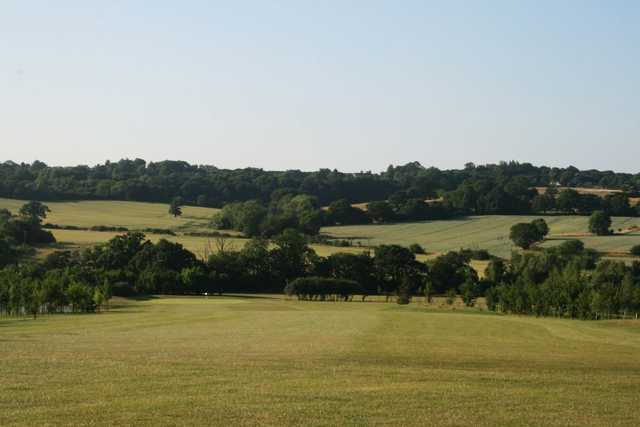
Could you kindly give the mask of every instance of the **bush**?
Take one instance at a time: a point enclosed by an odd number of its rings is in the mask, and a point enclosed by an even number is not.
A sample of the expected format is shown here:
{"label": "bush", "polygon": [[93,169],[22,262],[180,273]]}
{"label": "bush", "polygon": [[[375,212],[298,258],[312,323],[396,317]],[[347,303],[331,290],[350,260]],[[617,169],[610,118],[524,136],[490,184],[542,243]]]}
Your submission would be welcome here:
{"label": "bush", "polygon": [[39,230],[34,230],[30,233],[29,237],[29,241],[26,243],[35,244],[42,244],[55,243],[56,240],[52,233],[43,229],[37,229]]}
{"label": "bush", "polygon": [[490,253],[487,250],[483,249],[461,249],[460,254],[469,259],[478,260],[490,260],[492,257]]}
{"label": "bush", "polygon": [[61,230],[87,230],[87,228],[85,227],[81,227],[70,225],[62,225],[49,223],[45,223],[42,228],[48,229]]}
{"label": "bush", "polygon": [[509,236],[513,243],[525,250],[530,248],[535,243],[543,240],[544,236],[537,225],[530,223],[518,223],[511,227]]}
{"label": "bush", "polygon": [[630,253],[635,256],[640,256],[640,245],[635,245],[630,249]]}
{"label": "bush", "polygon": [[201,237],[208,237],[212,238],[221,237],[232,238],[237,236],[228,233],[216,231],[196,231],[194,232],[185,232],[182,234],[186,236]]}
{"label": "bush", "polygon": [[579,254],[583,252],[585,248],[584,243],[580,240],[567,240],[557,247],[557,251],[564,256],[574,256]]}
{"label": "bush", "polygon": [[477,288],[476,284],[470,281],[466,281],[460,286],[460,290],[462,297],[463,301],[467,307],[471,307],[475,305],[475,300],[477,296]]}
{"label": "bush", "polygon": [[337,299],[339,298],[345,301],[349,300],[354,294],[358,294],[363,292],[362,287],[357,282],[350,280],[328,278],[316,277],[307,277],[305,278],[299,278],[294,280],[285,286],[284,293],[289,296],[296,295],[298,299],[305,300],[324,300],[330,297]]}
{"label": "bush", "polygon": [[153,234],[164,235],[176,236],[175,232],[169,229],[155,228],[145,228],[141,230],[141,231],[145,233],[149,233]]}
{"label": "bush", "polygon": [[609,214],[603,211],[595,211],[591,216],[589,222],[589,231],[597,235],[606,235],[610,234],[611,218]]}
{"label": "bush", "polygon": [[9,221],[4,223],[2,230],[4,237],[17,243],[32,245],[39,244],[53,243],[56,241],[52,233],[46,230],[44,230],[38,222],[32,222],[21,219],[12,219]]}
{"label": "bush", "polygon": [[98,225],[90,227],[89,231],[106,232],[125,232],[129,231],[126,227],[110,226],[101,225]]}
{"label": "bush", "polygon": [[490,253],[486,250],[485,249],[482,249],[478,250],[474,250],[472,254],[471,259],[478,260],[489,260],[492,258]]}
{"label": "bush", "polygon": [[456,293],[454,289],[449,289],[446,294],[446,302],[448,305],[452,305],[454,302],[456,298]]}
{"label": "bush", "polygon": [[417,254],[424,254],[426,253],[425,249],[419,244],[415,243],[409,246],[409,249],[412,253]]}

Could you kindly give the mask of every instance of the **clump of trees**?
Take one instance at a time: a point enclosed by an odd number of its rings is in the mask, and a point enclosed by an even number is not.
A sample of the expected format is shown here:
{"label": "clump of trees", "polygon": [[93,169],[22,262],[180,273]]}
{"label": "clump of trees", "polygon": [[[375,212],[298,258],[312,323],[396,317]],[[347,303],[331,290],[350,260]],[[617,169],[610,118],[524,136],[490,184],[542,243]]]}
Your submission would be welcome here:
{"label": "clump of trees", "polygon": [[[396,245],[384,245],[376,248],[373,254],[366,252],[358,254],[340,253],[325,257],[318,256],[308,245],[306,236],[294,230],[288,229],[268,241],[260,237],[252,239],[239,251],[226,245],[224,236],[217,239],[217,249],[206,258],[200,259],[179,244],[162,239],[156,243],[150,242],[141,232],[129,232],[115,237],[106,243],[83,251],[61,251],[52,253],[42,261],[24,260],[17,265],[0,270],[2,278],[2,310],[10,314],[34,312],[30,307],[38,306],[37,313],[78,312],[95,311],[112,296],[129,296],[147,294],[189,294],[243,292],[282,292],[285,287],[287,293],[313,299],[349,299],[356,293],[364,298],[368,295],[379,294],[394,297],[400,303],[407,303],[413,295],[423,293],[429,278],[430,266],[416,260],[414,253],[407,248]],[[442,276],[434,281],[439,289],[457,288],[464,281],[477,280],[467,263],[468,259],[464,256],[456,263],[454,276],[443,270]],[[440,271],[438,266],[449,261],[436,260],[435,272]]]}
{"label": "clump of trees", "polygon": [[456,210],[445,207],[441,202],[427,202],[423,199],[414,198],[408,197],[406,193],[401,192],[393,194],[387,201],[376,201],[368,204],[366,213],[370,222],[381,223],[416,221],[443,219],[447,219],[459,214]]}
{"label": "clump of trees", "polygon": [[42,222],[50,211],[48,207],[40,202],[36,201],[30,201],[21,207],[18,215],[14,215],[7,209],[0,210],[0,239],[4,239],[9,245],[32,245],[56,242],[54,236],[48,231],[43,229]]}
{"label": "clump of trees", "polygon": [[299,300],[340,300],[347,301],[351,299],[354,294],[362,294],[363,290],[358,282],[351,280],[339,279],[313,276],[315,277],[309,277],[297,278],[285,286],[284,293],[289,296],[295,295]]}
{"label": "clump of trees", "polygon": [[371,222],[370,216],[363,210],[352,206],[350,202],[346,199],[339,199],[339,200],[332,202],[328,207],[325,220],[327,224],[339,225],[343,225],[366,224]]}
{"label": "clump of trees", "polygon": [[212,224],[219,229],[231,229],[243,232],[247,236],[253,237],[258,236],[268,237],[276,235],[287,229],[293,229],[306,234],[317,234],[323,224],[323,213],[316,198],[306,195],[285,194],[276,194],[269,204],[265,205],[257,200],[227,204],[213,219]]}
{"label": "clump of trees", "polygon": [[636,262],[630,267],[621,262],[606,260],[598,262],[598,257],[595,252],[584,248],[582,242],[575,240],[564,243],[558,247],[548,249],[536,254],[514,254],[509,264],[494,260],[487,268],[487,279],[491,284],[485,293],[488,309],[510,313],[588,319],[602,319],[618,317],[637,316],[640,311],[640,263]]}
{"label": "clump of trees", "polygon": [[93,285],[87,282],[86,278],[82,276],[83,271],[62,269],[55,269],[47,270],[40,266],[24,266],[7,268],[0,270],[0,314],[12,316],[33,316],[34,319],[40,314],[94,312],[106,304],[108,307],[108,302],[111,297],[111,289],[109,284]]}
{"label": "clump of trees", "polygon": [[54,236],[48,231],[43,229],[42,222],[50,211],[48,207],[37,201],[31,201],[22,206],[18,215],[15,215],[7,209],[0,209],[0,268],[17,263],[21,258],[34,253],[33,245],[56,242]]}
{"label": "clump of trees", "polygon": [[611,218],[607,212],[603,211],[596,211],[590,216],[589,223],[589,231],[597,235],[601,236],[610,234]]}
{"label": "clump of trees", "polygon": [[542,241],[549,232],[549,228],[544,219],[537,219],[529,223],[517,223],[511,227],[509,236],[515,245],[523,249],[528,249],[535,243]]}

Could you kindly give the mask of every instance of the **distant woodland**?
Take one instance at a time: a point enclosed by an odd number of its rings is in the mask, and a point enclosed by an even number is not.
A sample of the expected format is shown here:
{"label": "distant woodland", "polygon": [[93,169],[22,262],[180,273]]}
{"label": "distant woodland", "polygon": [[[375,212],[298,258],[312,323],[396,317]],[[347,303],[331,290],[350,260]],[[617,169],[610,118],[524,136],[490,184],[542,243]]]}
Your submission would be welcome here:
{"label": "distant woodland", "polygon": [[[226,203],[253,200],[268,202],[277,193],[306,194],[315,197],[320,205],[326,205],[341,198],[353,203],[387,200],[395,196],[411,199],[433,199],[452,193],[449,198],[452,204],[477,210],[509,211],[526,209],[526,205],[535,195],[529,189],[548,186],[605,188],[623,190],[632,194],[640,191],[640,174],[617,173],[612,171],[580,170],[574,167],[554,168],[514,162],[477,166],[469,162],[464,169],[443,170],[414,162],[401,166],[389,166],[386,171],[379,173],[366,172],[348,173],[327,169],[311,172],[297,170],[273,171],[251,168],[229,170],[205,165],[194,165],[181,161],[147,162],[141,159],[123,160],[93,166],[55,167],[38,161],[29,164],[7,161],[0,164],[0,197],[49,201],[58,200],[125,200],[167,203],[179,196],[185,203],[211,207],[221,207]],[[481,200],[491,193],[495,203]]]}

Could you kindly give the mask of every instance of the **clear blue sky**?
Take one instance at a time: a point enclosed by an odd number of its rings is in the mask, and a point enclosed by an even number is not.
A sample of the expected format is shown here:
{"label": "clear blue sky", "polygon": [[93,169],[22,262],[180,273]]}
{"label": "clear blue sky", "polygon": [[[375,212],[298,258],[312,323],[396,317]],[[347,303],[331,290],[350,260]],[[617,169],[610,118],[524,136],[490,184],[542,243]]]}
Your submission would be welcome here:
{"label": "clear blue sky", "polygon": [[177,159],[229,168],[255,166],[270,169],[330,167],[348,171],[385,169],[387,165],[415,161],[444,168],[462,167],[465,162],[481,163],[514,160],[550,165],[638,172],[640,155],[640,1],[317,1],[66,1],[4,0],[0,12],[0,160],[31,161],[37,159],[56,165],[91,164],[125,157],[152,160]]}

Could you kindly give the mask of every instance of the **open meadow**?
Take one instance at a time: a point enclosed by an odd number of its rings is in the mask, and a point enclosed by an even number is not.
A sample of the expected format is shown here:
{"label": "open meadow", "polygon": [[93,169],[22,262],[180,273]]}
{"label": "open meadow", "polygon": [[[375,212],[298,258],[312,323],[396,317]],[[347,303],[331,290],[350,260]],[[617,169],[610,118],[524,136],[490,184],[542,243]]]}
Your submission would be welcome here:
{"label": "open meadow", "polygon": [[[211,218],[218,210],[210,208],[187,206],[183,207],[183,215],[175,218],[168,213],[168,204],[119,201],[70,201],[66,202],[49,202],[45,203],[51,210],[44,222],[61,225],[71,225],[80,227],[105,226],[114,226],[125,227],[130,229],[155,228],[171,229],[177,231],[202,231],[206,229]],[[0,199],[0,209],[6,208],[16,214],[25,202],[24,200]]]}
{"label": "open meadow", "polygon": [[36,320],[0,318],[0,426],[47,425],[392,425],[551,425],[638,425],[640,421],[640,321],[605,321],[597,322],[494,315],[474,309],[440,310],[425,308],[419,301],[407,306],[377,302],[303,302],[276,297],[161,297],[144,300],[113,299],[111,311],[96,314],[44,316]]}
{"label": "open meadow", "polygon": [[[122,234],[118,232],[105,232],[74,230],[51,230],[55,237],[62,247],[70,249],[84,248],[106,242],[116,236]],[[179,234],[175,236],[158,234],[147,233],[146,237],[154,243],[161,239],[164,239],[182,244],[185,248],[200,257],[217,250],[217,243],[215,238],[200,236],[194,236]],[[334,253],[343,252],[360,253],[366,250],[366,248],[354,247],[341,247],[326,245],[312,244],[311,246],[320,256],[327,256]],[[249,239],[237,237],[225,237],[225,247],[229,250],[240,250]],[[44,255],[52,250],[45,247],[42,251]]]}
{"label": "open meadow", "polygon": [[[509,238],[510,227],[519,222],[529,222],[537,218],[544,218],[550,229],[548,240],[543,246],[551,246],[571,238],[578,238],[584,242],[586,246],[603,252],[628,252],[631,246],[640,243],[640,230],[618,236],[592,236],[587,232],[589,217],[581,216],[542,216],[492,215],[490,216],[472,216],[458,219],[377,225],[364,225],[324,227],[321,232],[338,239],[351,239],[354,243],[369,246],[384,244],[398,244],[407,246],[413,243],[421,244],[428,252],[444,252],[461,248],[486,249],[494,255],[508,258],[515,247]],[[633,226],[640,226],[640,218],[622,217],[613,217],[612,229],[627,229]]]}
{"label": "open meadow", "polygon": [[[339,252],[361,252],[371,247],[383,244],[398,244],[406,246],[416,242],[422,245],[430,255],[417,257],[424,260],[445,252],[462,248],[486,249],[494,255],[508,258],[515,247],[509,239],[509,231],[512,224],[529,221],[543,217],[550,227],[550,235],[541,246],[546,247],[557,245],[568,239],[580,238],[587,247],[618,256],[626,254],[633,245],[640,244],[640,229],[629,231],[632,226],[640,227],[640,218],[626,217],[613,217],[613,230],[623,229],[625,234],[610,236],[593,236],[586,232],[588,225],[588,216],[543,216],[489,215],[467,217],[456,219],[405,223],[323,227],[321,233],[334,238],[351,240],[354,246],[344,247],[317,244],[311,245],[318,254],[324,256]],[[180,243],[187,249],[199,256],[217,248],[213,238],[189,235],[184,233],[214,231],[208,226],[217,209],[184,206],[182,216],[175,218],[168,213],[168,205],[151,203],[110,201],[84,201],[79,202],[46,202],[51,211],[45,222],[83,227],[99,225],[127,227],[132,230],[148,228],[162,228],[175,231],[176,236],[147,233],[149,240],[156,242],[161,238]],[[120,233],[85,230],[51,230],[60,246],[70,249],[87,247],[106,242]],[[0,199],[0,209],[6,208],[16,213],[25,201],[9,199]],[[226,238],[229,248],[240,249],[248,241],[240,236]],[[486,263],[475,262],[474,266],[482,272]],[[51,247],[40,250],[41,256],[52,251]],[[239,234],[234,231],[224,233]]]}

